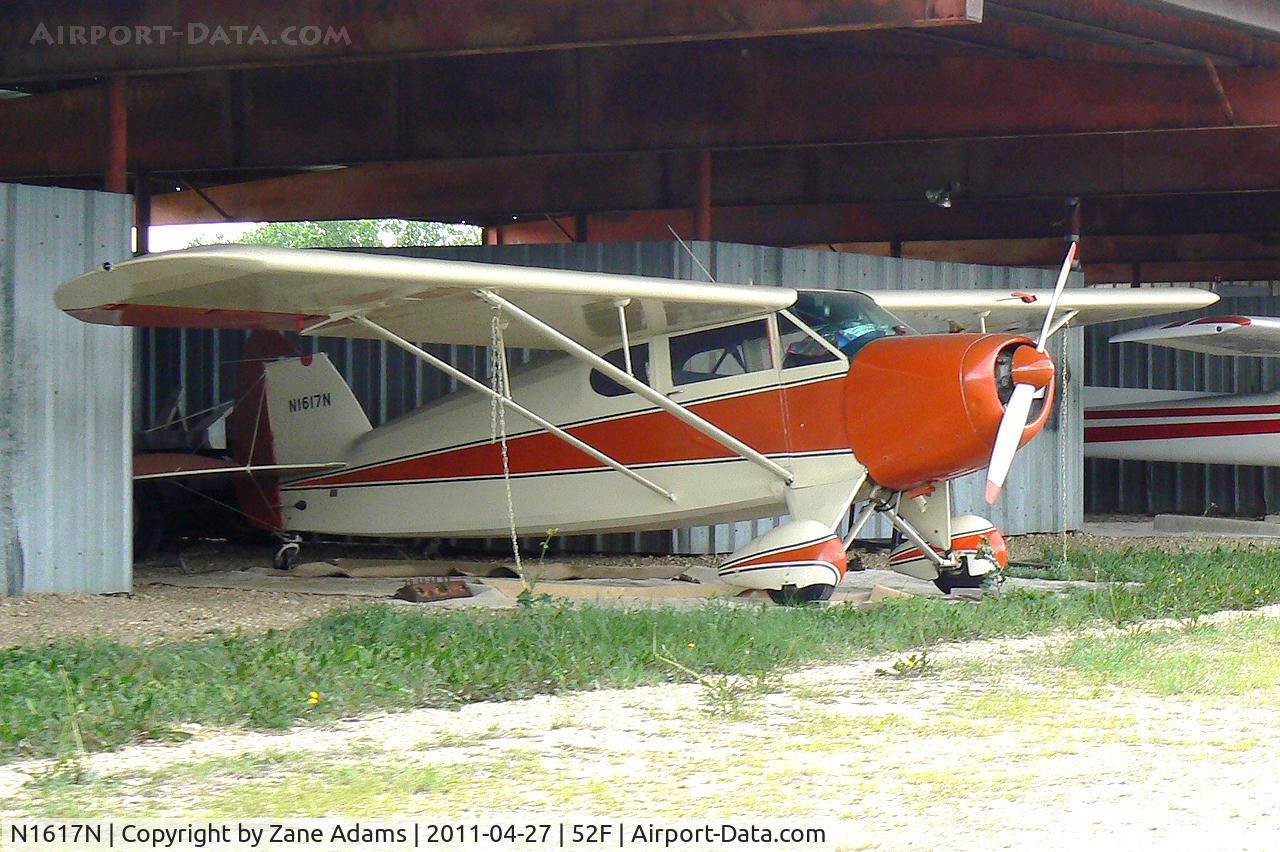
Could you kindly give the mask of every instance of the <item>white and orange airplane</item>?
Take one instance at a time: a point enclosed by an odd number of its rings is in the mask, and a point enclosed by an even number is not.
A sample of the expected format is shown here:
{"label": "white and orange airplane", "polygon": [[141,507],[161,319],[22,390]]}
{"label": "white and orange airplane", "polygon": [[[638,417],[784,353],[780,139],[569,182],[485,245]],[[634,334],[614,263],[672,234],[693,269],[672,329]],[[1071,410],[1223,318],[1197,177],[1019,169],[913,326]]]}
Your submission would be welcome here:
{"label": "white and orange airplane", "polygon": [[[1085,408],[1085,456],[1094,458],[1243,465],[1280,465],[1280,391],[1244,394],[1086,387]],[[1202,317],[1134,330],[1111,336],[1111,343],[1139,343],[1225,356],[1280,357],[1280,317],[1230,315]]]}
{"label": "white and orange airplane", "polygon": [[[1056,371],[1044,344],[1066,321],[1097,322],[1204,307],[1217,297],[1198,290],[1064,291],[1075,244],[1052,292],[952,291],[851,292],[695,283],[619,275],[315,250],[221,246],[150,255],[86,273],[59,287],[57,306],[84,321],[121,325],[257,329],[244,356],[247,376],[230,425],[238,452],[242,509],[260,526],[284,534],[305,532],[396,537],[463,537],[659,528],[786,514],[791,517],[725,558],[718,572],[726,582],[788,599],[826,599],[846,571],[846,548],[872,514],[883,513],[906,540],[891,564],[944,589],[976,585],[1005,559],[1003,539],[990,523],[973,515],[953,518],[948,480],[988,467],[988,499],[998,495],[1016,450],[1043,427],[1052,406]],[[324,354],[289,358],[282,331],[383,340],[457,379],[459,390],[376,429]],[[494,376],[476,379],[423,348],[422,342],[493,346]],[[969,310],[983,329],[976,333],[916,334],[886,307],[923,318]],[[562,350],[507,375],[506,346]],[[837,530],[853,505],[861,510],[843,541]],[[1036,341],[1009,330],[1039,327]],[[193,475],[177,468],[144,475]]]}

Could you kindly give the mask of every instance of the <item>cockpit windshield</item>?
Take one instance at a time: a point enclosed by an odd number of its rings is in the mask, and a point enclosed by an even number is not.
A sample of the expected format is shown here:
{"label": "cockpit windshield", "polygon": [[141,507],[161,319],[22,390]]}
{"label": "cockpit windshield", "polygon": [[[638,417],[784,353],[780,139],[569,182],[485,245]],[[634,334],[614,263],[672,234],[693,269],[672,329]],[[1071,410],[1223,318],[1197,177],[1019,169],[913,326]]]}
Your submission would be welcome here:
{"label": "cockpit windshield", "polygon": [[912,333],[911,329],[899,319],[879,306],[871,297],[857,291],[829,290],[802,290],[790,311],[849,358],[869,342],[878,338]]}

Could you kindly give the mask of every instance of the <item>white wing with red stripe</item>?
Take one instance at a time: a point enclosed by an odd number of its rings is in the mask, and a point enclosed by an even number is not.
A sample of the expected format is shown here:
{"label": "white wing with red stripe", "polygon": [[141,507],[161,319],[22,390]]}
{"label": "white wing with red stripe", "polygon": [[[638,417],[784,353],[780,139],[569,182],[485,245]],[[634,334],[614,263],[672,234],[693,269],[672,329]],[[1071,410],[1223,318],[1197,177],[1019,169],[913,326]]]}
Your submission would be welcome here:
{"label": "white wing with red stripe", "polygon": [[1160,400],[1146,399],[1126,405],[1087,406],[1085,412],[1084,455],[1093,458],[1242,465],[1280,465],[1280,392],[1250,395],[1204,395]]}
{"label": "white wing with red stripe", "polygon": [[1147,327],[1115,335],[1110,338],[1111,343],[1143,343],[1219,355],[1235,356],[1242,355],[1280,357],[1280,318],[1232,315],[1191,319],[1160,326]]}
{"label": "white wing with red stripe", "polygon": [[[980,331],[983,327],[990,332],[1028,333],[1040,329],[1052,294],[1051,290],[879,290],[867,292],[880,305],[922,331]],[[1085,288],[1067,289],[1061,295],[1057,310],[1058,317],[1072,314],[1071,325],[1077,326],[1200,309],[1219,301],[1218,294],[1187,287],[1138,289]]]}
{"label": "white wing with red stripe", "polygon": [[[427,343],[487,345],[490,341],[491,306],[473,295],[478,289],[499,293],[590,348],[602,348],[621,340],[618,305],[623,302],[629,334],[634,339],[768,313],[793,304],[797,294],[791,288],[708,284],[636,276],[349,252],[228,245],[153,254],[86,273],[61,285],[54,296],[59,308],[85,321],[117,325],[294,330],[328,320],[320,333],[331,336],[369,338],[377,336],[346,318],[357,313],[408,340]],[[514,323],[505,331],[508,346],[546,346],[544,339]]]}

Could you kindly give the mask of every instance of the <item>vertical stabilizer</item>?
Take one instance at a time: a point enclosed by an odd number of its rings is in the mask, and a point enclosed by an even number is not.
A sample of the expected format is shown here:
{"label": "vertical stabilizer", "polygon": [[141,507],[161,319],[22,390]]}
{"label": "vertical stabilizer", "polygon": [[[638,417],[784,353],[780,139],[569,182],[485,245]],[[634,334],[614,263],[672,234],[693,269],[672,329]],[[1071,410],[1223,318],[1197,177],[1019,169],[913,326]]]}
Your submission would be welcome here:
{"label": "vertical stabilizer", "polygon": [[267,405],[277,464],[341,463],[348,459],[353,442],[371,430],[368,418],[349,387],[324,353],[306,359],[294,358],[269,363],[266,367]]}

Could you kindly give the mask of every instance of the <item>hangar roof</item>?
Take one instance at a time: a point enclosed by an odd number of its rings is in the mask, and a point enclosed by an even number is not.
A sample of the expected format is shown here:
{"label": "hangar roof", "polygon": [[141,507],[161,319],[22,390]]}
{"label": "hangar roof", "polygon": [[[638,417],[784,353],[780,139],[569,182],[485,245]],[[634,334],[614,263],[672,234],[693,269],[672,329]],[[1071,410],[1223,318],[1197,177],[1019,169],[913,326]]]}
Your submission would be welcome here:
{"label": "hangar roof", "polygon": [[[24,95],[0,100],[0,180],[101,187],[111,76],[126,78],[128,170],[152,202],[154,222],[398,216],[479,222],[506,241],[667,237],[669,225],[685,235],[770,244],[812,244],[981,263],[1052,264],[1060,257],[1066,197],[1080,197],[1081,254],[1091,281],[1280,277],[1280,106],[1280,3],[1252,0],[723,0],[710,4],[670,0],[465,0],[208,4],[168,0],[110,4],[68,0],[55,4],[13,3],[0,9],[0,88]],[[700,192],[711,204],[709,233],[696,214]]]}

